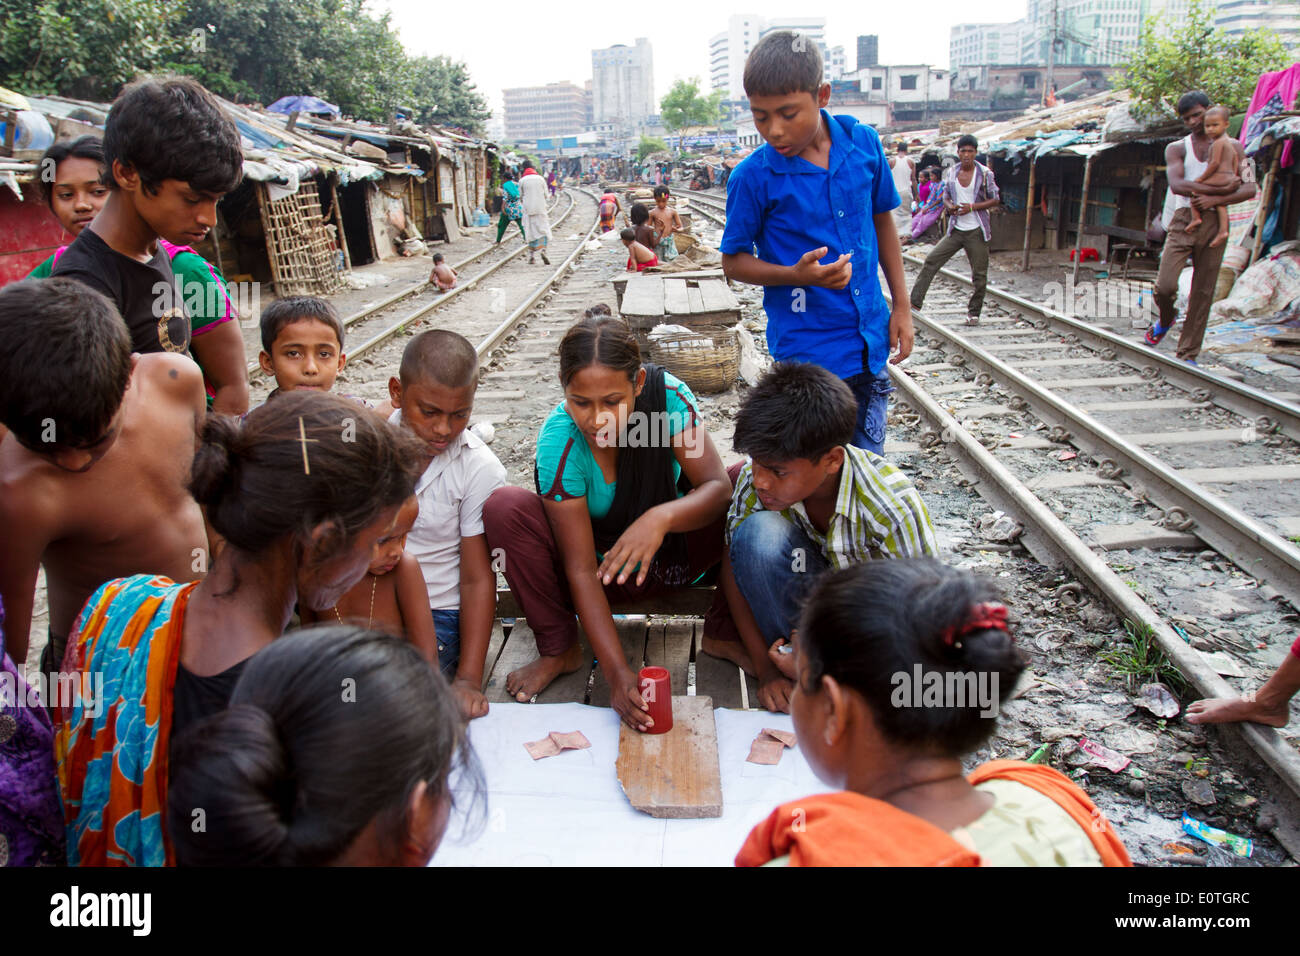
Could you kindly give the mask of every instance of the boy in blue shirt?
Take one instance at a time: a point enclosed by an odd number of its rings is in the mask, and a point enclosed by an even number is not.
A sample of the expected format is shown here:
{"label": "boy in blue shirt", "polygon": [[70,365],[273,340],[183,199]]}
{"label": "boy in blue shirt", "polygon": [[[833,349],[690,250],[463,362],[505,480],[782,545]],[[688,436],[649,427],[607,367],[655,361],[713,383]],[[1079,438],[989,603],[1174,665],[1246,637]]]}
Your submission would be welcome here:
{"label": "boy in blue shirt", "polygon": [[[914,335],[899,242],[890,212],[900,203],[877,132],[849,116],[832,117],[824,108],[830,101],[830,84],[823,82],[821,58],[815,43],[788,30],[766,36],[748,55],[743,82],[757,130],[767,142],[737,166],[728,180],[727,221],[721,245],[724,270],[729,279],[765,286],[768,348],[777,360],[817,363],[846,381],[859,404],[852,445],[882,454],[890,383],[886,363],[891,349],[897,348],[896,364],[911,353]],[[891,291],[892,309],[885,301],[877,275],[877,266],[883,267]]]}

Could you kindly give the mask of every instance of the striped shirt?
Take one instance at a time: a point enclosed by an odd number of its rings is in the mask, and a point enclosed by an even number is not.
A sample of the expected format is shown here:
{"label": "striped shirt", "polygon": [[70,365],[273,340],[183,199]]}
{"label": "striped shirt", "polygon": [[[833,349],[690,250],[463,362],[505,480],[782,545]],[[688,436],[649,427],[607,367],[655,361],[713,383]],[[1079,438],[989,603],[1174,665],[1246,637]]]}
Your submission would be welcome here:
{"label": "striped shirt", "polygon": [[[834,510],[824,535],[814,525],[801,501],[780,513],[810,537],[833,568],[842,569],[867,560],[891,557],[938,556],[938,546],[929,514],[919,494],[904,473],[880,456],[854,446],[845,445],[846,454]],[[727,542],[749,515],[763,509],[752,481],[752,462],[746,462],[738,477],[727,519]]]}

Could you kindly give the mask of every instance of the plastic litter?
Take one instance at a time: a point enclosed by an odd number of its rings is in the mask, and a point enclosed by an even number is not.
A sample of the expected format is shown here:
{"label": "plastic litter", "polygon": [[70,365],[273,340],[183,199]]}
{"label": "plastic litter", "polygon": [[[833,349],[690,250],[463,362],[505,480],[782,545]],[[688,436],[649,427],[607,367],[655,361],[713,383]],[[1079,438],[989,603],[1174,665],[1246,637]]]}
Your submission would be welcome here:
{"label": "plastic litter", "polygon": [[1166,718],[1176,717],[1180,710],[1180,705],[1170,689],[1162,683],[1150,683],[1141,686],[1138,693],[1138,699],[1134,701],[1136,705],[1148,711],[1157,717]]}
{"label": "plastic litter", "polygon": [[1213,845],[1226,848],[1243,857],[1250,857],[1253,852],[1253,840],[1217,828],[1196,819],[1184,812],[1182,819],[1183,831]]}
{"label": "plastic litter", "polygon": [[1083,736],[1078,742],[1079,749],[1088,754],[1092,759],[1092,763],[1116,773],[1121,772],[1131,763],[1131,759],[1118,752],[1104,746]]}

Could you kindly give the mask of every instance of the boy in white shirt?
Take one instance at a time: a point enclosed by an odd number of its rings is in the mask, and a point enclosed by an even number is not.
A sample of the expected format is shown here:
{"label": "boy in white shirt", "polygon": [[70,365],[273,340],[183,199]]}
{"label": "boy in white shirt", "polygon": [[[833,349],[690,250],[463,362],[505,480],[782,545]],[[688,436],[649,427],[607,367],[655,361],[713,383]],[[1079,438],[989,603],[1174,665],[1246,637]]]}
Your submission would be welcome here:
{"label": "boy in white shirt", "polygon": [[406,548],[418,561],[426,583],[436,633],[440,668],[449,678],[464,719],[486,715],[489,705],[481,691],[483,667],[495,612],[496,583],[484,532],[482,506],[492,492],[507,483],[505,469],[490,449],[467,428],[477,387],[478,361],[473,345],[466,338],[448,330],[429,330],[414,337],[405,348],[398,377],[390,378],[389,391],[394,410],[388,421],[409,429],[428,444],[427,466],[415,488],[420,514],[407,538]]}

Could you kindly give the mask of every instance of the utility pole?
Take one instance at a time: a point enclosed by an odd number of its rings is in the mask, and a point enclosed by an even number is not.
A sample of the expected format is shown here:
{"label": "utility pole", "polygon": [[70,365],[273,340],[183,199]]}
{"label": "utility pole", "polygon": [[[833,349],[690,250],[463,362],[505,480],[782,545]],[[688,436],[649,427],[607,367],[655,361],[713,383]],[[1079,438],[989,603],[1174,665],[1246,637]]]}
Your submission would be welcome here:
{"label": "utility pole", "polygon": [[1055,64],[1056,44],[1059,31],[1059,0],[1052,0],[1052,30],[1049,45],[1046,75],[1040,102],[1045,105],[1052,84]]}

